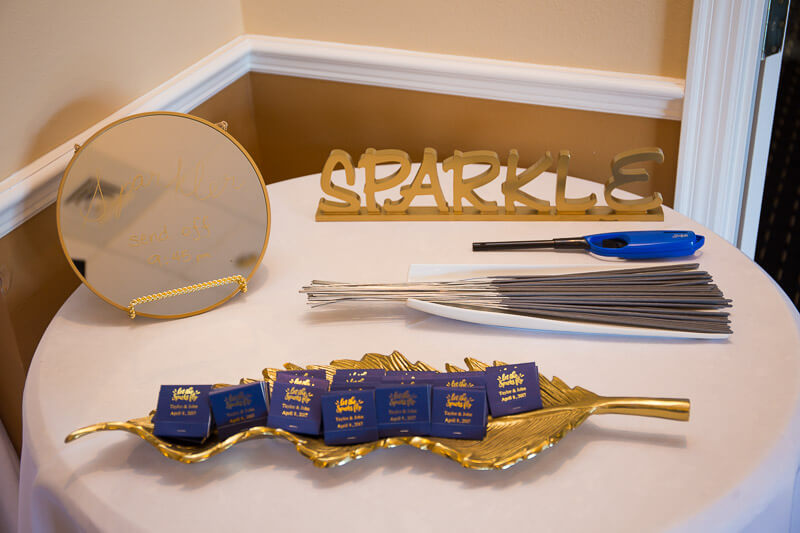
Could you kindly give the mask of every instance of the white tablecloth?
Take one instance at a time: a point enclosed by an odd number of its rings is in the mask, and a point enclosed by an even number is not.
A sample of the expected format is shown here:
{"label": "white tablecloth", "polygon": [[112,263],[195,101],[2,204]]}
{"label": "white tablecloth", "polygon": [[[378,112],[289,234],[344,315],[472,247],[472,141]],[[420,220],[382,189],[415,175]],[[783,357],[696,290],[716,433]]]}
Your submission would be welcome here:
{"label": "white tablecloth", "polygon": [[[319,194],[319,175],[269,185],[273,225],[266,255],[246,294],[207,314],[175,321],[131,320],[80,286],[49,325],[30,368],[25,391],[20,523],[23,530],[204,531],[260,530],[369,531],[504,531],[789,530],[800,454],[800,320],[786,297],[764,272],[731,245],[669,209],[664,223],[508,222],[313,222]],[[284,441],[251,441],[201,464],[186,465],[168,460],[138,438],[119,432],[97,434],[67,445],[62,440],[72,430],[95,422],[140,417],[154,407],[159,384],[233,382],[242,377],[259,377],[262,368],[287,362],[306,364],[395,350],[439,366],[471,355],[483,360],[536,361],[543,373],[602,394],[691,398],[690,423],[626,416],[595,416],[541,456],[505,471],[473,472],[441,457],[407,447],[374,452],[362,460],[336,469],[316,469]],[[733,301],[733,336],[727,341],[692,341],[558,334],[485,327],[430,316],[399,306],[373,306],[354,313],[337,309],[309,310],[297,289],[314,279],[353,281],[402,281],[410,263],[475,263],[598,264],[591,255],[545,252],[473,254],[471,241],[565,237],[622,229],[668,229],[691,229],[708,236],[698,260]],[[553,176],[544,176],[530,185],[534,194],[553,197]],[[576,180],[567,190],[575,197],[600,187]],[[499,198],[499,181],[480,192],[487,198]]]}

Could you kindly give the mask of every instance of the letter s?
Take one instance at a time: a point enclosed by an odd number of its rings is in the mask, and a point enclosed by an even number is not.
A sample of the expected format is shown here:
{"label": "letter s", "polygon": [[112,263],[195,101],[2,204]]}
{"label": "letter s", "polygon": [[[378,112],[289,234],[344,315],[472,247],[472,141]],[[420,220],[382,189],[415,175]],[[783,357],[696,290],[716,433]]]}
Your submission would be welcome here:
{"label": "letter s", "polygon": [[323,168],[321,175],[321,187],[324,193],[344,201],[340,202],[329,201],[324,198],[320,199],[318,211],[322,214],[358,214],[360,210],[360,198],[357,193],[349,189],[335,185],[332,179],[332,173],[338,164],[344,168],[347,185],[355,185],[355,169],[350,154],[340,149],[333,149],[330,154]]}

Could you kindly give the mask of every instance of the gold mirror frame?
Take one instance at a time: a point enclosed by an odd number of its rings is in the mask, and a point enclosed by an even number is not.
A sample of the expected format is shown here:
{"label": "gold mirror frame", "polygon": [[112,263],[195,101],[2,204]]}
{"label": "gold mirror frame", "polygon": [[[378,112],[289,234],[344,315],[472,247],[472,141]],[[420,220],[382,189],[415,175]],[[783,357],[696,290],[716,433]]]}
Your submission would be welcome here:
{"label": "gold mirror frame", "polygon": [[[239,292],[246,292],[246,286],[260,265],[266,252],[271,226],[271,213],[268,195],[263,177],[258,167],[246,149],[231,135],[224,129],[202,118],[184,113],[165,111],[150,111],[126,116],[107,125],[96,132],[80,145],[75,145],[75,151],[63,174],[59,186],[56,202],[56,211],[57,231],[60,245],[67,261],[73,271],[83,284],[104,301],[121,310],[130,313],[131,307],[127,307],[111,300],[94,287],[80,272],[71,258],[64,241],[61,224],[61,203],[63,190],[72,165],[85,148],[90,145],[93,140],[114,127],[124,122],[147,116],[162,115],[181,117],[195,121],[205,125],[223,135],[234,144],[247,159],[258,177],[263,192],[266,210],[266,228],[264,242],[259,257],[245,278],[244,289],[241,284],[235,287],[232,292],[215,303],[200,309],[181,314],[165,315],[136,311],[134,315],[160,319],[172,319],[183,318],[204,313],[221,305],[229,300]],[[200,282],[211,282],[215,280],[196,280]]]}

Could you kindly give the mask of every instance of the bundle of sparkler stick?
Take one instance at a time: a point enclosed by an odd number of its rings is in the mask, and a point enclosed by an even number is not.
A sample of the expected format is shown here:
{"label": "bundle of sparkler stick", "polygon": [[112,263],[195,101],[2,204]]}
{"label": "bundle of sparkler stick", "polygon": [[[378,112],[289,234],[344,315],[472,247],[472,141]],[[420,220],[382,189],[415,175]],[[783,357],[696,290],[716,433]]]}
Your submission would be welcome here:
{"label": "bundle of sparkler stick", "polygon": [[456,307],[553,319],[703,333],[731,334],[729,313],[723,309],[731,307],[731,300],[726,299],[707,272],[698,270],[697,262],[654,267],[619,269],[564,274],[491,276],[449,281],[437,281],[382,284],[356,284],[314,280],[299,292],[307,294],[309,304],[314,307],[347,302],[402,301],[413,299]]}

